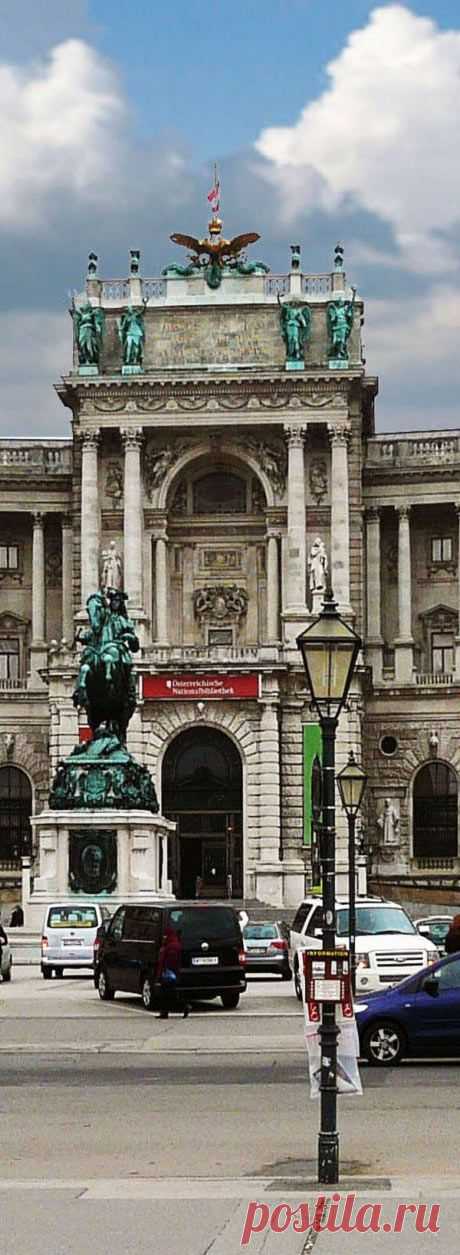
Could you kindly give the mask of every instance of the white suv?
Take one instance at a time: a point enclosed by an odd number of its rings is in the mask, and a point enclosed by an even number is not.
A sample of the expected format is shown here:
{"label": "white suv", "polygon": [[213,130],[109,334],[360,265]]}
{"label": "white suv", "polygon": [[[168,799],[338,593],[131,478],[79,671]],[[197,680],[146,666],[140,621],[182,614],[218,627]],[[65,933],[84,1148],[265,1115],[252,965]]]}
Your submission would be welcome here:
{"label": "white suv", "polygon": [[[440,957],[435,945],[426,937],[420,935],[409,917],[400,905],[380,898],[357,898],[356,905],[356,992],[361,994],[379,990],[397,983]],[[298,998],[302,999],[300,953],[302,949],[322,948],[322,905],[318,897],[313,896],[301,902],[292,924],[290,934],[291,966],[294,973],[295,990]],[[336,945],[348,947],[348,897],[336,899]]]}

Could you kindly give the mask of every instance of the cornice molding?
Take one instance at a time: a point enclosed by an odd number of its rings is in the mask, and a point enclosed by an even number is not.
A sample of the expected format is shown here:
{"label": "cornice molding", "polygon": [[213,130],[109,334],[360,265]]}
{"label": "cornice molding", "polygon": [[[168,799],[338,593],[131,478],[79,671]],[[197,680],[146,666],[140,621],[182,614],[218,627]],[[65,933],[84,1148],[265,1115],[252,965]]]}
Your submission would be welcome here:
{"label": "cornice molding", "polygon": [[333,409],[348,413],[348,400],[353,380],[349,378],[338,378],[327,373],[299,381],[282,376],[269,374],[255,378],[240,376],[229,379],[219,379],[206,377],[162,380],[141,379],[137,375],[133,381],[120,377],[85,380],[72,376],[64,380],[57,390],[62,399],[68,404],[72,397],[76,409],[82,414],[99,414],[176,412],[224,411],[237,414],[247,409],[271,413],[275,411]]}

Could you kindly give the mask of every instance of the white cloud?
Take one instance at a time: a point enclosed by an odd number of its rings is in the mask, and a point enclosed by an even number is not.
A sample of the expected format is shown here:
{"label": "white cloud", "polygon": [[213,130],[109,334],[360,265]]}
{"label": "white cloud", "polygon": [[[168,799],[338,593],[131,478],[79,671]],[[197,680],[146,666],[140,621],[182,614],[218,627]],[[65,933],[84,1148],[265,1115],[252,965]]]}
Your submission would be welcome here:
{"label": "white cloud", "polygon": [[284,219],[291,220],[304,211],[321,208],[331,212],[360,208],[377,215],[391,225],[402,255],[410,269],[417,268],[417,257],[426,271],[450,268],[453,252],[436,233],[450,230],[460,217],[460,166],[457,158],[460,57],[460,31],[441,31],[433,20],[417,16],[405,6],[396,4],[373,10],[367,26],[352,33],[339,56],[327,68],[329,87],[314,101],[307,105],[294,126],[264,129],[257,141],[256,150],[268,161],[267,176],[280,187]]}
{"label": "white cloud", "polygon": [[0,115],[2,119],[2,147],[0,153],[0,228],[36,228],[44,225],[53,209],[53,196],[65,193],[81,200],[90,208],[92,202],[113,200],[112,176],[116,170],[116,156],[125,107],[114,71],[90,46],[81,40],[70,39],[55,47],[46,61],[25,68],[0,63]]}
{"label": "white cloud", "polygon": [[366,302],[366,335],[368,368],[377,369],[383,376],[387,371],[394,378],[401,373],[409,377],[427,370],[432,378],[433,367],[456,362],[458,355],[458,338],[459,308],[457,288],[446,283],[434,285],[424,296],[407,296],[392,300],[370,300]]}
{"label": "white cloud", "polygon": [[0,374],[2,381],[0,419],[0,436],[70,435],[70,412],[64,408],[54,392],[53,385],[72,364],[72,328],[69,315],[65,313],[55,314],[45,310],[33,312],[23,310],[10,314],[0,313]]}

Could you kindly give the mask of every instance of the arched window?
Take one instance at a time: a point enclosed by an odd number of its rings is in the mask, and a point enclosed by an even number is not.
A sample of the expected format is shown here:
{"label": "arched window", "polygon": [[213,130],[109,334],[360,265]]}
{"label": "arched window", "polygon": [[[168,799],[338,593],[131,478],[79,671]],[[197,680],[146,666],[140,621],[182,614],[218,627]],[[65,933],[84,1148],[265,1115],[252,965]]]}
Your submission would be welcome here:
{"label": "arched window", "polygon": [[223,470],[210,473],[196,480],[193,485],[193,513],[205,515],[245,513],[247,508],[247,488],[245,480],[235,474]]}
{"label": "arched window", "polygon": [[8,765],[0,767],[0,865],[9,864],[20,865],[21,857],[31,853],[31,831],[30,818],[32,810],[32,789],[27,776],[21,769]]}
{"label": "arched window", "polygon": [[439,859],[456,857],[458,848],[457,828],[458,824],[457,779],[454,771],[449,765],[441,761],[433,760],[421,768],[414,781],[413,800],[414,858],[435,858]]}

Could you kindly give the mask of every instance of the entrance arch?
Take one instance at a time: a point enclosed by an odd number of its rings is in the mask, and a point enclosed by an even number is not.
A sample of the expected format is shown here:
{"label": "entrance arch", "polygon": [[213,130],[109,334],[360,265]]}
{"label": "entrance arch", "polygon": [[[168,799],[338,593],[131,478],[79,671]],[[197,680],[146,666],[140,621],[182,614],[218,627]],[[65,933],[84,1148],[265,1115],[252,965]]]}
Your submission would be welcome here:
{"label": "entrance arch", "polygon": [[8,764],[0,767],[0,866],[8,868],[21,866],[21,858],[31,854],[31,828],[30,819],[32,812],[32,788],[28,777],[24,771],[17,767]]}
{"label": "entrance arch", "polygon": [[454,770],[449,764],[435,759],[422,766],[415,778],[413,788],[413,841],[415,858],[457,858],[458,842],[458,793],[457,778]]}
{"label": "entrance arch", "polygon": [[177,834],[172,846],[170,873],[176,895],[183,898],[218,898],[230,896],[237,898],[243,897],[243,838],[242,825],[243,797],[241,757],[232,740],[221,731],[210,727],[192,727],[178,734],[167,749],[163,762],[162,777],[162,812],[177,823]]}

